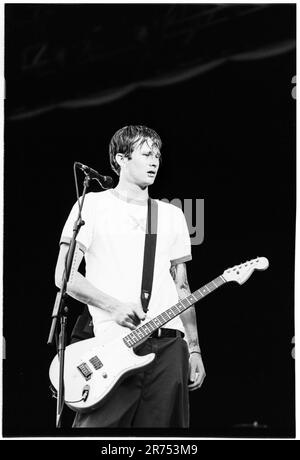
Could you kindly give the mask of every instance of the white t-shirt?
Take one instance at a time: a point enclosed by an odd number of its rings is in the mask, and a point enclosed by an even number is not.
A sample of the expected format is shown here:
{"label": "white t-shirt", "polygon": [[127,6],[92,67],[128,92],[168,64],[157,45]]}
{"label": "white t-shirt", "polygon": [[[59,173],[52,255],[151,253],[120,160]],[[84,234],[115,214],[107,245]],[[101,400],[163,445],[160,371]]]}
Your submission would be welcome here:
{"label": "white t-shirt", "polygon": [[[147,213],[147,200],[143,201],[128,200],[113,189],[104,191],[86,194],[82,212],[82,217],[85,223],[81,228],[77,237],[77,242],[85,254],[86,268],[86,278],[97,288],[105,293],[125,302],[140,302]],[[151,297],[145,323],[178,302],[178,295],[175,284],[170,273],[171,264],[175,264],[192,259],[190,238],[185,217],[181,209],[171,204],[156,200],[158,204],[158,222],[154,272]],[[89,305],[89,310],[93,319],[95,336],[103,331],[103,326],[111,324],[112,320],[111,315],[102,309]],[[78,203],[76,202],[71,211],[63,229],[60,242],[69,243],[73,233],[74,223],[78,216]],[[164,327],[177,329],[184,331],[183,325],[179,316],[166,323]]]}

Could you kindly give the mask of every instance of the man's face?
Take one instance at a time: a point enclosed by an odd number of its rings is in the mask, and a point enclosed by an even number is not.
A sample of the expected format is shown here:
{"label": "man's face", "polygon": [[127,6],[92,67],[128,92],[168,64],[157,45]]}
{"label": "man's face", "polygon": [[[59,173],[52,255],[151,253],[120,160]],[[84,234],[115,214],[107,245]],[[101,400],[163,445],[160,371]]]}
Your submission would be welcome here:
{"label": "man's face", "polygon": [[128,181],[143,187],[148,186],[153,184],[159,167],[160,157],[161,155],[159,150],[155,143],[150,139],[142,140],[137,142],[135,146],[130,159],[124,157],[124,166],[122,171]]}

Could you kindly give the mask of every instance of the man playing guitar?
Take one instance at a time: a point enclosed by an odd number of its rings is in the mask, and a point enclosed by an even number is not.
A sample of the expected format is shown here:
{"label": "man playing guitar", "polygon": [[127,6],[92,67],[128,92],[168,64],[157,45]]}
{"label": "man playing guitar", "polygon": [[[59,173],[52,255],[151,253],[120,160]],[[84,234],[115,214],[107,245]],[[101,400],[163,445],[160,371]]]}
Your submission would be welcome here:
{"label": "man playing guitar", "polygon": [[[147,313],[143,310],[140,298],[147,216],[148,189],[154,182],[160,165],[162,141],[155,131],[144,126],[126,126],[115,133],[109,145],[111,167],[119,177],[118,185],[113,189],[87,194],[82,211],[82,217],[85,223],[78,234],[72,269],[67,287],[67,294],[88,305],[93,322],[94,335],[104,340],[133,331],[145,321],[153,318],[190,293],[185,263],[192,258],[189,233],[183,212],[176,206],[158,200],[157,238],[152,291]],[[140,356],[155,352],[155,360],[144,370],[124,379],[109,398],[102,406],[91,411],[76,414],[73,426],[93,428],[100,427],[178,427],[187,428],[189,424],[189,392],[201,387],[205,374],[198,338],[195,308],[191,307],[154,332],[150,337],[135,349],[135,353]],[[60,243],[60,249],[55,274],[56,286],[61,287],[67,254],[77,214],[77,203],[75,203],[63,228]],[[84,256],[86,265],[85,277],[79,273],[78,268]]]}

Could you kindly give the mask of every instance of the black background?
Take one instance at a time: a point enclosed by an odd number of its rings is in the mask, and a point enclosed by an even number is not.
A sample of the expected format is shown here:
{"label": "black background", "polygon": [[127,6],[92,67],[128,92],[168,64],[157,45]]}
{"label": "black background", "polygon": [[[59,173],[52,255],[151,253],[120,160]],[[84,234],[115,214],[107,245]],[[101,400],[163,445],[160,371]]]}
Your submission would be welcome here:
{"label": "black background", "polygon": [[[293,436],[295,428],[294,411],[294,361],[291,355],[294,329],[295,150],[295,101],[292,96],[292,78],[295,74],[295,50],[267,58],[236,62],[231,60],[208,72],[174,85],[152,88],[141,88],[108,104],[73,109],[55,108],[38,116],[16,119],[12,117],[17,90],[12,74],[12,43],[16,38],[10,14],[15,7],[10,6],[7,16],[7,90],[4,161],[4,335],[6,342],[6,358],[3,365],[3,436],[86,436],[70,429],[73,413],[66,409],[61,430],[55,428],[56,403],[49,390],[48,369],[56,349],[47,345],[55,296],[54,273],[61,230],[75,196],[73,161],[80,161],[105,174],[111,174],[108,157],[108,144],[115,131],[127,124],[144,124],[156,130],[163,139],[163,162],[150,196],[157,198],[205,199],[205,234],[203,244],[193,247],[193,260],[187,264],[190,286],[193,291],[220,274],[227,268],[258,256],[266,256],[271,264],[267,271],[257,272],[242,286],[231,282],[198,304],[197,315],[200,340],[207,376],[201,390],[191,393],[191,428],[186,431],[122,431],[122,435],[243,436]],[[68,335],[82,307],[77,301],[71,300]],[[86,87],[80,86],[80,74],[75,74],[70,81],[83,96],[88,85],[88,76],[84,81]],[[121,435],[116,431],[98,430],[91,435]],[[60,94],[59,83],[53,78],[50,93]],[[33,100],[27,93],[28,109],[35,97],[32,87]],[[293,31],[293,20],[285,25]],[[291,19],[296,10],[290,4]],[[79,184],[83,178],[79,172]]]}

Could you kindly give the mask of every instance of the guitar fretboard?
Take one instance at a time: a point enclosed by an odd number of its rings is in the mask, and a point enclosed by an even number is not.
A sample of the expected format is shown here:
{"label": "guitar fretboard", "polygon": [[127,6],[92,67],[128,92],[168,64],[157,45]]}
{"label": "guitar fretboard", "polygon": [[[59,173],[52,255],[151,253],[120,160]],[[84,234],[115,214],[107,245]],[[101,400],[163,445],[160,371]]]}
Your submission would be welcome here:
{"label": "guitar fretboard", "polygon": [[155,331],[186,310],[195,303],[225,283],[225,280],[221,275],[215,279],[189,295],[165,311],[146,323],[134,330],[123,338],[124,343],[130,348],[138,345],[151,335]]}

